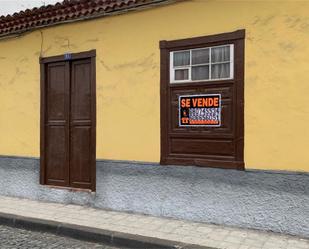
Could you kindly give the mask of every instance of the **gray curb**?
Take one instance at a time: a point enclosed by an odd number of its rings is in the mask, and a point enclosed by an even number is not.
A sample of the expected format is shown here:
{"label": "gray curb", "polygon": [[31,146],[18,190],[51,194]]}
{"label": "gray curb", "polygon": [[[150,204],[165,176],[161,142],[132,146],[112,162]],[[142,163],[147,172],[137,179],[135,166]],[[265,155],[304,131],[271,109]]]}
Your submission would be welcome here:
{"label": "gray curb", "polygon": [[144,249],[216,249],[214,248],[201,246],[172,241],[149,237],[106,230],[70,224],[47,220],[32,218],[10,214],[0,213],[0,224],[10,226],[10,227],[21,228],[35,231],[46,232],[62,236],[65,236],[77,239],[82,240],[106,244],[108,245]]}

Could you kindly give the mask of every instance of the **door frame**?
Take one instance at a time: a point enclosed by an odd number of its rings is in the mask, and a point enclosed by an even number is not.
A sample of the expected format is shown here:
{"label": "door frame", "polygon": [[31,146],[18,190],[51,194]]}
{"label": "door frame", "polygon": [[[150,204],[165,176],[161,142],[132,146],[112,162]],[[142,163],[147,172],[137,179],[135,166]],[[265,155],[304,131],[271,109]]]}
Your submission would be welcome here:
{"label": "door frame", "polygon": [[[232,41],[235,43],[234,61],[235,65],[234,72],[236,87],[236,106],[235,110],[236,120],[235,135],[236,151],[235,155],[236,161],[224,161],[204,160],[209,167],[226,168],[244,170],[245,166],[244,159],[244,60],[245,30],[243,29],[232,32],[184,39],[166,41],[168,40],[162,40],[159,45],[160,49],[160,105],[161,149],[160,165],[175,165],[179,164],[184,165],[191,165],[191,159],[181,159],[181,163],[179,160],[169,156],[169,124],[168,122],[171,111],[169,107],[171,98],[169,90],[170,80],[170,52],[176,50],[182,50],[196,48],[204,46],[206,44],[214,44],[223,42]],[[183,86],[191,83],[181,83]],[[195,165],[199,167],[204,165]]]}
{"label": "door frame", "polygon": [[[91,59],[91,118],[92,122],[91,139],[92,154],[91,173],[91,191],[96,191],[96,50],[89,50],[91,51],[80,52],[78,53],[66,54],[48,57],[39,57],[40,69],[40,185],[46,185],[45,158],[45,137],[45,130],[46,108],[46,65],[49,63],[55,62],[72,61],[82,59]],[[74,188],[69,186],[70,187],[62,187],[65,188]]]}

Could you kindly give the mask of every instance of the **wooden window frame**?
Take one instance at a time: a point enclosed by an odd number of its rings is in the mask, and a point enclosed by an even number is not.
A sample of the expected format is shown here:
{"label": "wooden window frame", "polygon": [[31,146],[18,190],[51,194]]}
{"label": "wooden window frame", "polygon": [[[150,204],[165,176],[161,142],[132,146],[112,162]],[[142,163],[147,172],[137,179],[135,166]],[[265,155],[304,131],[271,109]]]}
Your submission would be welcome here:
{"label": "wooden window frame", "polygon": [[[91,118],[93,123],[92,136],[92,146],[94,146],[92,157],[94,158],[94,162],[91,166],[91,191],[96,191],[96,50],[92,50],[83,52],[76,53],[66,54],[48,57],[39,57],[40,69],[40,119],[40,184],[52,187],[58,188],[73,189],[78,189],[73,187],[66,187],[54,186],[46,185],[45,172],[45,121],[46,115],[45,111],[46,103],[46,71],[46,64],[54,62],[71,61],[82,59],[91,59],[92,70],[91,73],[92,91],[94,91],[92,94],[94,97],[91,102]],[[85,189],[80,189],[81,191],[85,191]]]}
{"label": "wooden window frame", "polygon": [[[229,42],[235,42],[236,47],[234,47],[234,79],[236,83],[236,89],[237,93],[236,98],[236,135],[235,140],[237,145],[236,148],[236,163],[222,162],[214,163],[208,166],[229,169],[245,170],[244,153],[244,71],[245,49],[245,29],[237,30],[237,31],[213,35],[182,39],[169,41],[165,40],[160,41],[159,45],[160,49],[160,118],[161,146],[160,165],[168,165],[173,160],[169,160],[168,155],[169,144],[168,137],[168,123],[167,123],[169,112],[169,104],[167,100],[168,88],[171,85],[181,84],[182,85],[188,85],[196,81],[176,82],[170,82],[170,53],[173,51],[186,50],[214,46],[224,43],[229,44]],[[217,81],[218,83],[226,81],[221,79],[222,80],[211,80],[207,82]],[[198,81],[196,84],[200,84]]]}

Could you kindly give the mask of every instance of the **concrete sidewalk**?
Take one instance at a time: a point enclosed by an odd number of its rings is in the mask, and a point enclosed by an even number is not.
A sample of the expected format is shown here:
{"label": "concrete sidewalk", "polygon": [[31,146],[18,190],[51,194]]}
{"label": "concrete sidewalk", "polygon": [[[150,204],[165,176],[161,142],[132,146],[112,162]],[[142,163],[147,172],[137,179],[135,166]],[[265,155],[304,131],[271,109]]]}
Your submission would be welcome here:
{"label": "concrete sidewalk", "polygon": [[240,229],[209,224],[154,217],[136,214],[103,210],[82,206],[41,202],[24,199],[0,196],[0,213],[25,217],[40,219],[47,222],[53,221],[63,224],[75,225],[108,231],[129,234],[157,239],[180,242],[183,243],[222,249],[309,249],[309,240],[286,235],[279,234],[246,229]]}

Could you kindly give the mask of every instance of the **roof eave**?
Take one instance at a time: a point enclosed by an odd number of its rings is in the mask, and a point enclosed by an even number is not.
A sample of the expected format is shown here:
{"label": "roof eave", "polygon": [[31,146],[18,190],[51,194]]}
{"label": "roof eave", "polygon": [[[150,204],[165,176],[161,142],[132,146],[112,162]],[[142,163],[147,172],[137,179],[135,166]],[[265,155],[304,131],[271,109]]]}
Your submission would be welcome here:
{"label": "roof eave", "polygon": [[39,25],[32,27],[27,28],[2,34],[0,34],[0,39],[5,38],[13,38],[32,31],[44,28],[57,26],[58,25],[71,23],[90,20],[104,17],[118,15],[123,14],[128,12],[137,11],[148,9],[159,6],[166,5],[177,2],[184,1],[186,0],[153,0],[153,2],[149,3],[141,3],[133,6],[127,7],[122,8],[124,9],[111,10],[113,11],[99,13],[72,19],[57,22],[49,24],[43,25]]}

